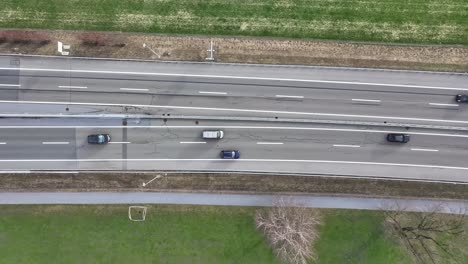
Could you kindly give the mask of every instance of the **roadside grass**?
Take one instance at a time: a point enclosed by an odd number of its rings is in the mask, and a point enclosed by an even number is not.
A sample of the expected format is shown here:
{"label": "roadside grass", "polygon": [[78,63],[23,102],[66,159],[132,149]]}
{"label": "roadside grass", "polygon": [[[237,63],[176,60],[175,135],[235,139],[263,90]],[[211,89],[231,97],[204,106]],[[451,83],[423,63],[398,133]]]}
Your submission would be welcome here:
{"label": "roadside grass", "polygon": [[346,0],[229,0],[128,0],[124,1],[106,0],[76,0],[72,1],[54,0],[41,1],[33,0],[3,0],[0,9],[0,28],[31,28],[138,32],[161,33],[222,35],[238,35],[363,41],[414,43],[445,44],[468,44],[468,2],[464,0],[384,0],[380,1]]}
{"label": "roadside grass", "polygon": [[385,234],[383,227],[384,218],[383,213],[374,211],[354,210],[333,210],[324,210],[324,223],[321,228],[320,237],[315,247],[317,253],[319,258],[316,264],[357,263],[363,264],[367,263],[392,264],[390,263],[408,264],[412,263],[410,257],[404,252],[400,246],[390,240]]}
{"label": "roadside grass", "polygon": [[197,206],[149,206],[146,222],[132,222],[128,220],[127,206],[58,206],[0,206],[0,255],[2,264],[17,263],[279,263],[259,232],[255,230],[252,208]]}

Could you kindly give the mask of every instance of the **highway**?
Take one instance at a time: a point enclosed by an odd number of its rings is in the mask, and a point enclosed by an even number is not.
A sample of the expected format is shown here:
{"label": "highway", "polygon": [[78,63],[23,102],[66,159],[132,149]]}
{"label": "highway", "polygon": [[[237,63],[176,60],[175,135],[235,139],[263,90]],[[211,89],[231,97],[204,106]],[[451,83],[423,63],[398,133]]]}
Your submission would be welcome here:
{"label": "highway", "polygon": [[[459,104],[454,101],[456,93],[468,93],[468,75],[460,74],[290,66],[278,66],[167,62],[146,62],[0,56],[0,110],[3,116],[26,114],[31,117],[45,113],[59,118],[0,118],[0,170],[181,170],[282,172],[339,175],[388,177],[468,182],[468,104]],[[113,142],[105,146],[94,146],[86,144],[86,136],[93,133],[111,133]],[[409,133],[412,137],[409,144],[393,144],[385,141],[385,135],[391,132]],[[205,129],[223,129],[227,135],[223,140],[202,140],[200,134]],[[219,152],[224,149],[237,149],[241,151],[241,160],[229,161],[219,159]],[[159,116],[160,118],[136,118],[131,115]],[[125,125],[122,119],[111,115],[127,114]],[[260,118],[269,118],[274,121],[260,122]],[[88,115],[88,118],[72,116],[76,114]],[[299,118],[308,122],[292,122]]]}

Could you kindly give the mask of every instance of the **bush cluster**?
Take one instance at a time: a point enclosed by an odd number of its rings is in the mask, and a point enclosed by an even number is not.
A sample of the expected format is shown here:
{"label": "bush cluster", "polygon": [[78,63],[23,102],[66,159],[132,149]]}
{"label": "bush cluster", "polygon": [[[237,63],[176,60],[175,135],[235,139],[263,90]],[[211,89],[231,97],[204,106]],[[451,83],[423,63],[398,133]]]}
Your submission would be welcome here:
{"label": "bush cluster", "polygon": [[50,43],[51,39],[49,35],[45,32],[28,31],[22,30],[5,30],[0,32],[0,43],[26,44],[34,44],[45,45]]}

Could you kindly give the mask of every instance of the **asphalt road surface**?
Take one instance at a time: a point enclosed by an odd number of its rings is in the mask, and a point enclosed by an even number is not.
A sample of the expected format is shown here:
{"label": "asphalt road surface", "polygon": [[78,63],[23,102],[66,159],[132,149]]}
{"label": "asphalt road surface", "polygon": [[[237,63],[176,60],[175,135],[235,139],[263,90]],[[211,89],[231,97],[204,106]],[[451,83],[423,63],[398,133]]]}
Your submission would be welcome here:
{"label": "asphalt road surface", "polygon": [[[17,58],[5,56],[0,58],[0,102],[16,102],[59,103],[72,105],[85,104],[102,110],[102,106],[118,105],[135,108],[148,107],[140,112],[149,113],[186,114],[236,116],[299,117],[353,120],[388,122],[403,122],[457,125],[468,126],[468,105],[458,104],[454,99],[456,94],[468,92],[468,74],[458,74],[330,68],[313,67],[183,63],[163,63],[120,61],[38,58]],[[62,112],[67,113],[64,106]]]}
{"label": "asphalt road surface", "polygon": [[[459,74],[313,67],[189,63],[168,62],[164,63],[147,62],[17,57],[2,56],[0,60],[0,110],[2,114],[34,114],[69,115],[76,113],[85,114],[95,118],[79,119],[22,119],[6,118],[0,120],[0,170],[34,170],[38,169],[79,170],[146,170],[262,171],[392,177],[433,180],[468,181],[468,167],[466,163],[468,151],[468,104],[455,103],[454,98],[457,93],[468,93],[468,74]],[[206,117],[203,121],[197,120],[127,119],[128,125],[122,125],[122,119],[106,119],[109,115],[122,113],[170,116],[195,116]],[[94,146],[86,144],[86,135],[99,132],[112,134],[112,143],[104,146]],[[409,144],[393,144],[385,141],[385,135],[391,132],[409,133],[412,138]],[[227,136],[221,140],[203,140],[200,136],[203,129],[223,129]],[[241,159],[235,161],[219,160],[219,152],[224,149],[236,149],[241,151]],[[283,118],[303,118],[330,122],[323,124],[280,122]],[[278,118],[278,122],[261,123],[254,118]],[[391,123],[405,123],[407,128],[385,126]],[[355,125],[342,126],[337,123],[353,121]],[[227,118],[223,121],[208,121],[211,118]],[[380,126],[367,126],[367,122],[374,122]],[[235,117],[245,121],[226,120]],[[419,125],[427,128],[414,128]]]}
{"label": "asphalt road surface", "polygon": [[[393,177],[416,179],[458,181],[465,182],[468,169],[464,164],[468,153],[468,132],[457,132],[423,129],[404,130],[393,128],[302,124],[260,124],[253,122],[202,121],[197,124],[191,120],[173,120],[169,121],[144,119],[128,120],[126,125],[122,125],[119,119],[103,119],[90,121],[86,119],[36,119],[27,121],[23,119],[0,119],[0,163],[3,170],[126,170],[192,170],[215,171],[252,171],[325,174],[364,176]],[[89,145],[86,140],[88,134],[109,133],[113,140],[108,145]],[[386,134],[393,132],[409,133],[413,140],[406,144],[390,143],[385,140]],[[241,150],[241,160],[223,160],[219,158],[220,151],[230,149]],[[223,139],[203,139],[201,135],[203,130],[224,130],[225,135]]]}

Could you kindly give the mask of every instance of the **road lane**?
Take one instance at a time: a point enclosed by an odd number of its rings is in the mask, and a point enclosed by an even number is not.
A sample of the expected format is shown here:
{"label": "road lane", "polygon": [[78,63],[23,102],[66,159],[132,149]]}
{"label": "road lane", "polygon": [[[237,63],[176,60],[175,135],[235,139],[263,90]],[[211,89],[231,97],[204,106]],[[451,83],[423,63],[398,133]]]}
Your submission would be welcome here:
{"label": "road lane", "polygon": [[[16,135],[23,139],[23,146],[17,151],[17,155],[7,155],[18,146],[11,137],[1,138],[8,144],[0,147],[0,157],[4,160],[10,160],[9,164],[0,160],[0,168],[5,169],[91,169],[120,170],[124,168],[133,169],[183,170],[187,169],[208,170],[245,170],[260,171],[277,170],[287,172],[315,173],[324,172],[324,165],[329,164],[327,173],[348,174],[357,175],[356,171],[369,175],[372,172],[367,169],[385,166],[397,166],[399,170],[374,170],[373,175],[387,175],[413,177],[414,173],[412,164],[421,165],[428,177],[448,177],[440,169],[444,167],[463,167],[465,158],[468,154],[468,142],[459,136],[413,135],[409,144],[393,144],[385,141],[385,132],[361,132],[350,129],[341,131],[297,129],[264,127],[255,129],[247,127],[234,127],[222,128],[226,136],[221,140],[203,140],[200,135],[204,128],[191,125],[180,127],[125,127],[103,128],[97,127],[65,128],[43,128],[33,127],[20,129],[0,127],[0,132],[4,135]],[[50,141],[51,136],[62,141],[65,137],[70,142],[75,142],[76,148],[42,151],[41,142]],[[109,144],[104,146],[87,144],[86,135],[95,133],[110,133],[115,144]],[[235,163],[218,160],[219,152],[224,149],[237,149],[241,151],[241,160]],[[450,169],[450,176],[460,180],[467,172],[458,169],[454,174]],[[412,149],[437,149],[437,152],[419,152]],[[403,170],[404,164],[411,164],[412,170]],[[180,144],[182,142],[207,142],[202,144]],[[122,138],[124,129],[128,130],[126,141]],[[359,146],[359,148],[338,148],[337,146]],[[73,140],[66,137],[70,133],[76,135]],[[439,166],[431,172],[427,173],[431,166]],[[358,163],[368,164],[364,167],[357,167]],[[335,162],[339,165],[330,166],[329,162]],[[34,131],[35,137],[26,137]],[[259,143],[282,143],[280,144],[257,144]],[[379,163],[394,164],[399,165],[383,165]],[[61,145],[48,147],[65,147]],[[21,130],[23,135],[16,133]],[[72,159],[78,159],[75,164]]]}
{"label": "road lane", "polygon": [[[254,85],[246,85],[239,90],[238,86],[218,84],[210,86],[204,85],[199,87],[191,83],[177,87],[171,87],[171,85],[155,85],[158,87],[140,88],[146,85],[139,86],[139,88],[118,88],[121,86],[137,86],[133,82],[127,81],[119,81],[118,85],[110,84],[106,82],[93,86],[70,86],[64,86],[60,87],[55,84],[32,86],[24,84],[20,87],[4,87],[3,90],[8,90],[16,89],[25,94],[20,100],[44,100],[40,98],[34,98],[33,95],[40,96],[40,94],[57,93],[86,94],[89,98],[93,94],[100,97],[101,100],[95,102],[110,102],[106,99],[121,95],[129,97],[145,95],[189,97],[194,97],[203,98],[206,100],[213,99],[214,94],[217,96],[260,99],[295,101],[323,101],[324,103],[343,104],[355,103],[368,104],[371,102],[376,103],[382,103],[386,106],[411,105],[424,107],[454,105],[454,96],[458,92],[442,92],[438,93],[432,92],[398,92],[390,90],[384,91],[343,89],[305,88],[299,88],[285,86],[277,87],[273,84],[265,87]],[[129,101],[122,100],[114,100],[114,102],[127,103]]]}
{"label": "road lane", "polygon": [[12,129],[0,129],[0,139],[5,145],[0,146],[0,159],[4,160],[25,159],[76,159],[75,129],[71,128],[67,128],[53,129],[49,128],[41,129],[25,129],[16,128]]}
{"label": "road lane", "polygon": [[[188,115],[211,116],[256,117],[331,119],[343,121],[350,120],[364,122],[374,121],[383,122],[395,122],[415,124],[429,124],[433,125],[439,123],[446,124],[450,123],[468,125],[468,111],[463,110],[468,107],[464,105],[457,109],[443,109],[429,107],[426,103],[416,106],[409,104],[395,105],[385,108],[376,105],[354,104],[350,100],[346,103],[333,103],[325,101],[309,101],[293,102],[278,100],[251,98],[219,98],[215,99],[211,98],[176,96],[151,96],[141,95],[129,97],[123,94],[118,94],[111,96],[91,96],[87,94],[55,93],[33,92],[27,91],[20,96],[27,100],[18,103],[40,104],[47,105],[56,104],[60,105],[85,106],[97,109],[102,109],[109,113],[116,113],[153,114]],[[30,103],[29,96],[41,101]],[[13,101],[0,101],[0,103],[16,103]],[[126,104],[114,103],[125,100]],[[68,113],[62,109],[62,114]],[[398,110],[389,111],[389,108]]]}
{"label": "road lane", "polygon": [[[360,85],[353,85],[338,83],[321,83],[317,84],[284,82],[272,80],[229,80],[228,78],[220,80],[206,77],[182,78],[179,76],[151,76],[144,78],[139,78],[124,76],[117,74],[104,77],[94,74],[90,75],[85,73],[83,76],[69,76],[51,75],[43,76],[41,72],[23,72],[21,76],[21,89],[52,90],[58,90],[60,85],[64,88],[68,86],[75,87],[85,87],[96,92],[123,92],[130,93],[134,91],[163,94],[188,94],[195,95],[198,91],[207,92],[220,92],[225,95],[228,90],[230,96],[238,96],[289,95],[280,93],[289,91],[297,96],[321,96],[318,98],[326,98],[327,93],[335,93],[334,96],[347,95],[348,92],[357,92],[377,96],[381,95],[386,96],[393,94],[404,100],[404,94],[411,96],[414,95],[438,95],[445,96],[468,90],[466,84],[461,87],[451,87],[415,88],[411,86],[407,87],[393,86],[390,84],[386,86]],[[0,75],[3,79],[4,75]]]}
{"label": "road lane", "polygon": [[[137,72],[157,72],[173,74],[188,74],[223,75],[253,77],[262,77],[269,78],[281,76],[286,76],[293,79],[317,79],[327,81],[353,81],[358,82],[364,80],[369,83],[391,83],[403,85],[437,86],[446,87],[466,87],[466,75],[454,73],[439,73],[408,71],[348,68],[295,66],[239,64],[183,62],[162,62],[116,61],[101,59],[94,60],[86,59],[30,57],[21,57],[21,67],[28,68],[45,68],[62,69],[85,70],[105,70],[126,72],[130,71]],[[0,59],[0,64],[7,65],[10,63],[11,56],[2,56]]]}

